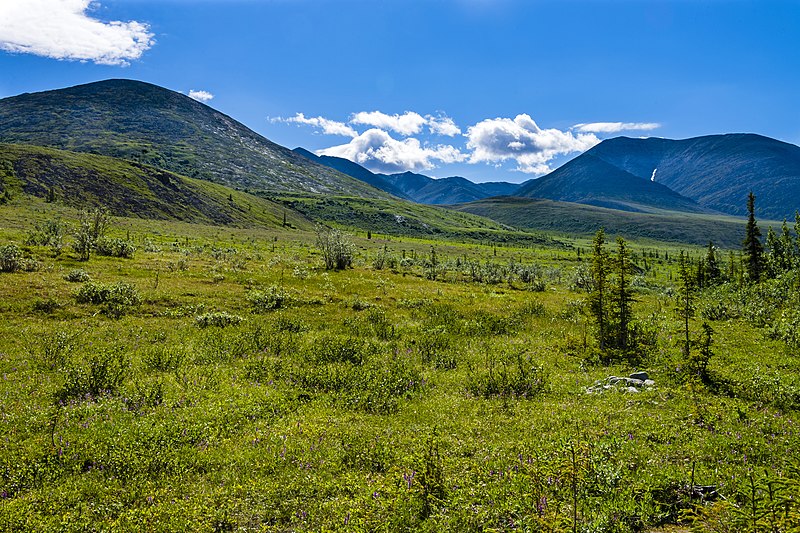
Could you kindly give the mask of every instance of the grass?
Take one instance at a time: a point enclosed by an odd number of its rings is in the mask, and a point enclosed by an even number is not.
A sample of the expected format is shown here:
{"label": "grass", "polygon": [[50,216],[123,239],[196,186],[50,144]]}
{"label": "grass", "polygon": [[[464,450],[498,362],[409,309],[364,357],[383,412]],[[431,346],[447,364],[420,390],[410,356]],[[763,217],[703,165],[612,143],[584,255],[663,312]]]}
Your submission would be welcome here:
{"label": "grass", "polygon": [[[486,217],[524,230],[554,232],[570,235],[590,235],[595,233],[599,227],[604,227],[608,235],[622,235],[627,239],[648,239],[659,242],[689,243],[696,245],[707,244],[709,240],[725,248],[740,248],[744,227],[744,220],[728,216],[653,210],[649,212],[622,211],[587,205],[538,199],[511,197],[499,197],[453,206],[456,210]],[[774,227],[779,228],[781,223],[773,223]]]}
{"label": "grass", "polygon": [[[605,367],[594,362],[593,328],[585,316],[586,293],[574,287],[575,275],[586,260],[586,241],[483,245],[480,241],[438,240],[436,235],[355,238],[354,268],[325,272],[312,232],[280,226],[235,228],[139,219],[115,219],[112,233],[129,235],[138,247],[133,259],[98,257],[82,263],[69,251],[53,258],[48,248],[23,245],[33,222],[59,215],[70,223],[77,214],[66,207],[34,201],[0,206],[0,245],[14,242],[41,268],[0,276],[0,529],[50,531],[97,529],[135,530],[384,531],[639,531],[693,520],[683,513],[696,507],[689,485],[714,485],[739,511],[717,503],[695,508],[697,528],[721,521],[734,530],[745,530],[747,504],[755,501],[759,516],[768,509],[768,484],[779,477],[787,488],[796,481],[799,411],[792,399],[800,386],[800,366],[789,345],[766,326],[782,304],[776,294],[796,294],[789,279],[747,297],[731,289],[726,299],[710,294],[701,299],[698,312],[718,302],[736,307],[739,318],[713,322],[712,386],[693,382],[680,373],[680,322],[674,310],[675,245],[632,244],[639,274],[634,313],[657,334],[639,369],[620,362]],[[645,369],[657,385],[642,393],[586,394],[586,388],[610,375],[624,375]],[[113,310],[75,297],[87,283],[124,288]],[[67,281],[65,275],[82,268],[93,281]],[[389,257],[380,270],[373,261],[386,245]],[[544,286],[522,281],[523,272]],[[431,276],[432,247],[438,267]],[[699,332],[700,314],[691,324]]]}

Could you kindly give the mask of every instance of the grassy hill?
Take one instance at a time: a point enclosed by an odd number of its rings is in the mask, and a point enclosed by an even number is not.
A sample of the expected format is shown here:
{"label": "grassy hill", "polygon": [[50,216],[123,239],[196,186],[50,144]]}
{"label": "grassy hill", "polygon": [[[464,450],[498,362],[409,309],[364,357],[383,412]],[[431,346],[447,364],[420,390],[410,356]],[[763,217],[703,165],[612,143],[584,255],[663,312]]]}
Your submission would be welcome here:
{"label": "grassy hill", "polygon": [[[719,246],[739,248],[744,236],[744,221],[729,216],[663,211],[654,211],[649,213],[624,211],[574,203],[515,197],[497,197],[451,207],[456,210],[483,216],[522,229],[582,235],[592,234],[602,227],[611,235],[621,235],[627,238],[643,238],[656,240],[697,244],[707,244],[710,240]],[[761,226],[766,229],[766,224],[762,222]]]}
{"label": "grassy hill", "polygon": [[334,197],[323,198],[314,196],[292,196],[280,198],[284,205],[309,219],[328,224],[386,235],[434,239],[460,240],[474,242],[528,245],[547,245],[557,247],[567,247],[565,243],[541,232],[520,230],[482,216],[439,207],[398,200]]}
{"label": "grassy hill", "polygon": [[182,94],[151,84],[130,80],[106,80],[69,88],[16,96],[0,100],[0,142],[46,146],[73,151],[95,153],[138,162],[192,177],[208,180],[234,188],[274,191],[385,197],[386,193],[328,167],[314,162],[261,136],[235,120]]}
{"label": "grassy hill", "polygon": [[[33,146],[0,144],[0,195],[8,191],[13,198],[21,193],[44,198],[52,193],[58,203],[78,208],[104,206],[109,208],[115,215],[231,226],[273,225],[282,224],[285,207],[263,198],[205,181],[189,178],[144,164],[97,155]],[[311,223],[289,210],[286,222],[299,227],[311,227]]]}

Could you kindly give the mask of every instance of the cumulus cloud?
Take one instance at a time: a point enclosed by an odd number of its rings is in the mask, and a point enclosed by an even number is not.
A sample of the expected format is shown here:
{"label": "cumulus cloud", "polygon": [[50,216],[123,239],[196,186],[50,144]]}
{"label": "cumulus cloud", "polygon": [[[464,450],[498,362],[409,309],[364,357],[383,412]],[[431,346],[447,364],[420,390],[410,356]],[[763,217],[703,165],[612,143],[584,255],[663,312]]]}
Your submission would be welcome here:
{"label": "cumulus cloud", "polygon": [[471,151],[469,163],[485,162],[498,164],[508,160],[516,161],[518,170],[526,173],[537,174],[545,174],[551,170],[549,162],[557,156],[587,150],[601,141],[592,133],[576,133],[554,129],[541,129],[528,114],[520,114],[513,119],[507,118],[486,119],[468,128],[466,135],[468,140],[467,146]]}
{"label": "cumulus cloud", "polygon": [[93,0],[0,0],[0,49],[16,53],[28,53],[61,60],[93,61],[98,64],[126,66],[132,60],[137,59],[155,43],[147,24],[135,21],[122,22],[116,21],[104,22],[90,16],[89,11]]}
{"label": "cumulus cloud", "polygon": [[188,94],[189,97],[198,101],[203,102],[207,102],[213,99],[214,95],[208,91],[202,90],[190,90]]}
{"label": "cumulus cloud", "polygon": [[316,117],[307,117],[302,113],[297,113],[294,117],[284,118],[279,117],[270,119],[273,122],[293,123],[312,126],[322,131],[322,133],[330,135],[338,135],[350,137],[355,137],[359,134],[353,128],[344,123],[330,120],[320,116]]}
{"label": "cumulus cloud", "polygon": [[406,136],[417,134],[421,132],[422,128],[428,121],[426,118],[415,112],[406,112],[401,115],[397,114],[389,115],[379,111],[374,111],[370,112],[359,112],[354,114],[349,123],[373,126],[382,130],[388,130],[393,131],[401,135]]}
{"label": "cumulus cloud", "polygon": [[461,134],[461,130],[455,123],[452,118],[442,115],[435,117],[431,115],[426,115],[427,123],[431,133],[452,137],[453,136]]}
{"label": "cumulus cloud", "polygon": [[577,124],[572,128],[580,132],[593,133],[616,133],[622,131],[648,131],[662,127],[660,123],[642,123],[620,122],[600,122],[596,123]]}
{"label": "cumulus cloud", "polygon": [[428,146],[423,144],[416,138],[395,139],[386,131],[376,128],[371,128],[352,139],[349,143],[316,151],[318,155],[325,155],[345,158],[375,171],[390,173],[408,171],[419,171],[428,170],[436,166],[436,162],[443,163],[453,163],[463,161],[468,157],[455,147],[447,145]]}

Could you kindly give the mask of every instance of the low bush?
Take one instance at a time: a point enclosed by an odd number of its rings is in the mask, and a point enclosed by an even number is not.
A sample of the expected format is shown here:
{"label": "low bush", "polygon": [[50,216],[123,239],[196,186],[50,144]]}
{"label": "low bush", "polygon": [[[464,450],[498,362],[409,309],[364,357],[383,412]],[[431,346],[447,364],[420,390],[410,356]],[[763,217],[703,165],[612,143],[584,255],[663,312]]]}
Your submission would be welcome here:
{"label": "low bush", "polygon": [[240,317],[223,311],[224,312],[209,312],[195,317],[195,325],[200,328],[213,327],[224,327],[238,324],[244,320]]}
{"label": "low bush", "polygon": [[116,238],[109,238],[103,237],[98,240],[95,246],[95,250],[97,255],[113,257],[129,258],[133,258],[136,248],[133,242]]}
{"label": "low bush", "polygon": [[66,281],[76,283],[80,282],[81,283],[91,281],[91,276],[83,269],[74,269],[69,272],[63,276]]}
{"label": "low bush", "polygon": [[474,396],[487,398],[496,397],[515,397],[528,399],[541,394],[547,387],[547,376],[542,366],[535,364],[530,356],[525,354],[524,350],[518,350],[511,353],[505,353],[498,356],[488,356],[485,370],[471,368],[466,387],[468,392]]}
{"label": "low bush", "polygon": [[67,368],[64,384],[56,393],[56,400],[65,401],[76,399],[94,400],[102,396],[112,395],[116,393],[123,382],[128,369],[127,361],[120,351],[105,351],[91,355],[85,362]]}
{"label": "low bush", "polygon": [[0,272],[16,272],[23,269],[23,259],[21,251],[18,246],[12,243],[4,246],[0,246]]}
{"label": "low bush", "polygon": [[288,292],[276,285],[273,285],[262,291],[257,290],[251,291],[246,297],[254,312],[258,313],[262,313],[286,307],[290,304],[291,298]]}
{"label": "low bush", "polygon": [[106,315],[112,318],[118,318],[124,315],[133,307],[140,305],[141,298],[136,288],[131,284],[124,282],[119,282],[111,284],[106,284],[90,281],[85,283],[73,293],[78,303],[89,303],[102,305],[102,312]]}

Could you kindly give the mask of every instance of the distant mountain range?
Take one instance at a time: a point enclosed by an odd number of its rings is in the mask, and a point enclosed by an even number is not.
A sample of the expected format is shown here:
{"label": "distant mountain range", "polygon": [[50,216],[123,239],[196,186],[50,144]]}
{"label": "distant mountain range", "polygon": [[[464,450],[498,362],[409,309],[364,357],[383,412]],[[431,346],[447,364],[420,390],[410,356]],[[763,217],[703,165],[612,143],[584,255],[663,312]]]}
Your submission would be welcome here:
{"label": "distant mountain range", "polygon": [[[346,159],[316,155],[301,148],[290,150],[274,143],[227,116],[180,93],[134,80],[108,80],[74,87],[0,99],[0,189],[43,196],[52,188],[63,202],[77,206],[107,204],[120,214],[197,221],[216,224],[259,224],[282,219],[285,206],[262,199],[281,197],[287,206],[301,197],[327,199],[332,196],[361,199],[348,205],[371,205],[367,221],[387,215],[387,204],[401,208],[398,200],[437,205],[454,205],[456,209],[484,216],[515,227],[585,233],[601,224],[631,235],[687,240],[692,227],[705,228],[702,233],[712,235],[714,224],[726,226],[719,238],[731,243],[738,239],[738,225],[719,215],[745,215],[747,192],[755,192],[757,217],[776,220],[792,217],[800,205],[800,147],[754,134],[715,135],[682,140],[617,138],[606,140],[545,176],[519,185],[505,182],[474,183],[462,177],[434,178],[416,173],[378,174]],[[355,219],[342,208],[325,203],[304,213],[324,220],[325,210],[338,209],[337,221]],[[421,229],[439,210],[425,207],[418,214]],[[464,215],[451,213],[438,222],[442,229]],[[481,227],[482,222],[464,218],[471,225]],[[298,214],[298,225],[311,223]]]}
{"label": "distant mountain range", "polygon": [[89,152],[138,162],[187,176],[208,180],[234,188],[273,192],[301,192],[369,197],[387,197],[386,193],[351,177],[314,162],[270,141],[233,119],[180,93],[139,81],[113,79],[62,89],[16,96],[0,100],[0,142],[45,146],[77,152]]}
{"label": "distant mountain range", "polygon": [[462,177],[452,177],[436,179],[424,175],[408,172],[388,175],[373,173],[367,169],[347,159],[330,156],[319,156],[303,148],[295,148],[295,152],[317,162],[361,180],[398,197],[420,203],[435,205],[463,203],[494,196],[512,195],[521,185],[504,182],[475,183]]}
{"label": "distant mountain range", "polygon": [[[737,216],[745,216],[747,193],[752,190],[756,196],[757,215],[775,220],[792,217],[800,205],[800,147],[756,134],[728,134],[706,136],[680,140],[654,138],[638,139],[623,137],[606,140],[544,177],[528,183],[516,193],[522,196],[571,201],[613,207],[635,203],[670,209],[693,210],[687,199],[706,209]],[[663,186],[683,196],[684,200],[665,192]]]}

